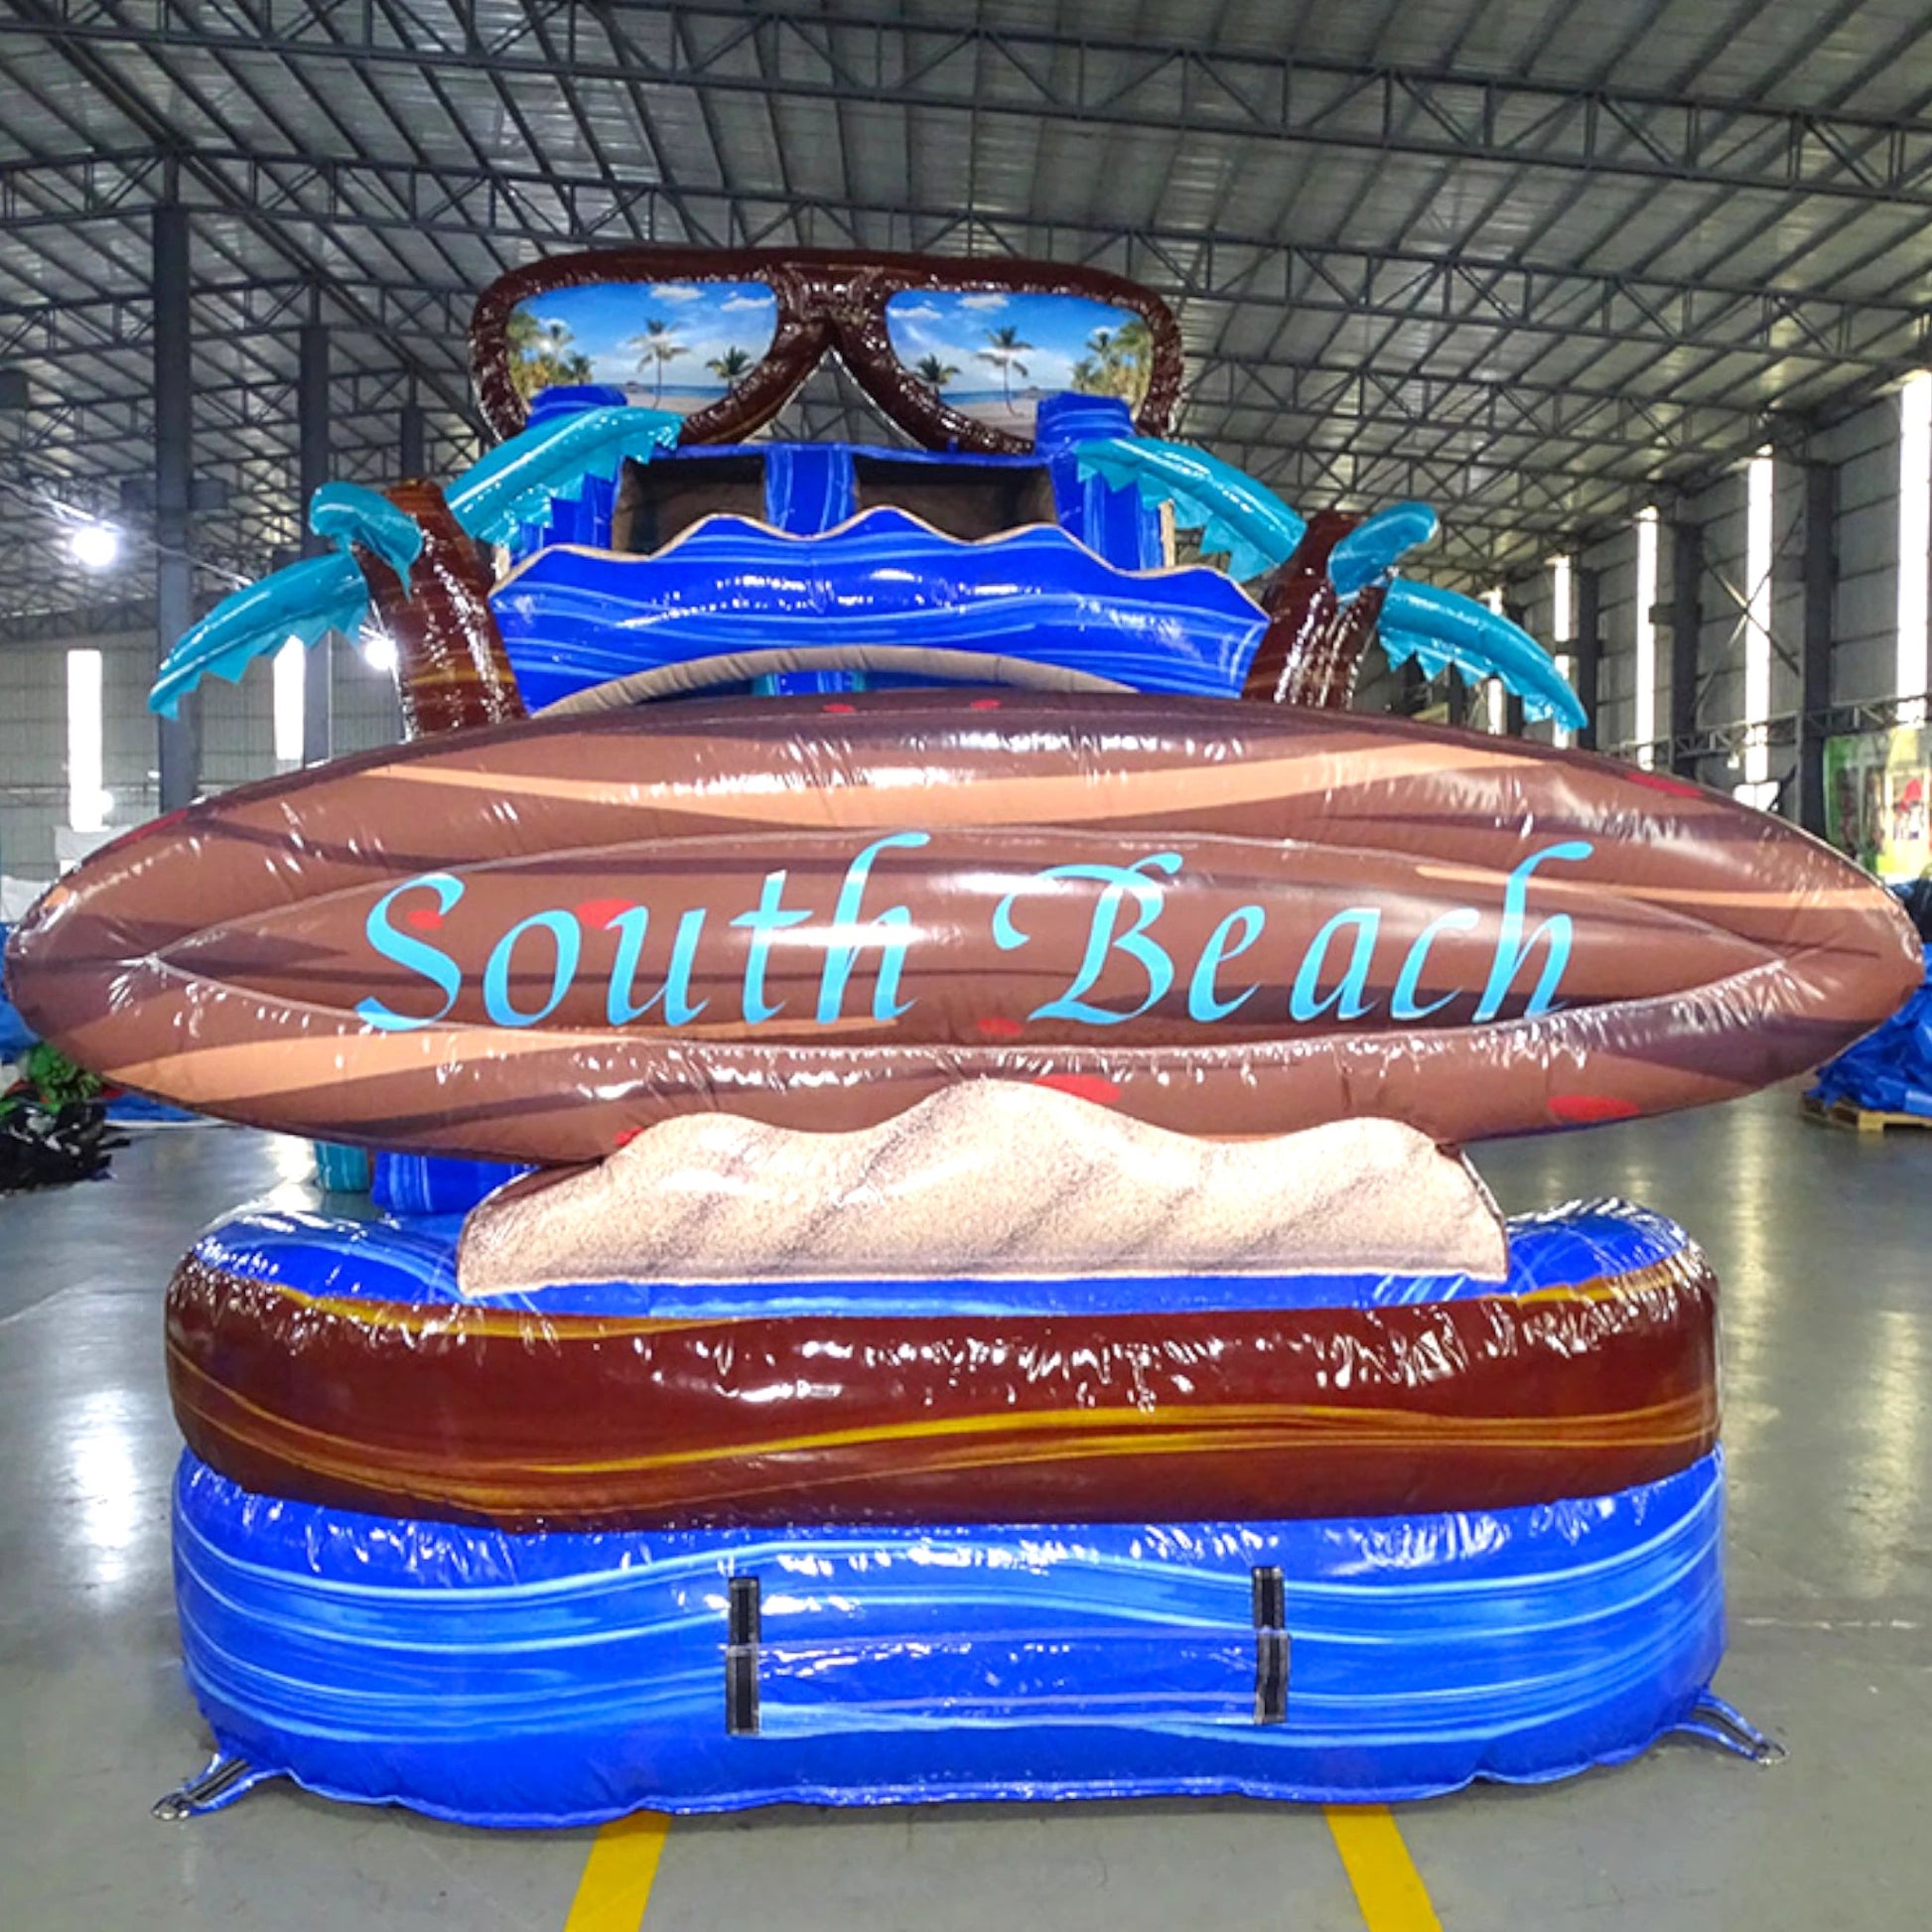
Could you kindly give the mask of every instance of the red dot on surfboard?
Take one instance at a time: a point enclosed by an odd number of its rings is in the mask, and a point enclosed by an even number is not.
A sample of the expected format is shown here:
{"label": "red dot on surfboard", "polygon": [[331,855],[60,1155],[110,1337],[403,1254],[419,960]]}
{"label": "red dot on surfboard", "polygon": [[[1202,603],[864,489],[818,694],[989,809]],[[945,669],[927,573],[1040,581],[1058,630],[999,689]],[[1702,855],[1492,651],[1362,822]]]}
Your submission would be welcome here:
{"label": "red dot on surfboard", "polygon": [[1555,1120],[1568,1124],[1593,1124],[1636,1117],[1642,1110],[1632,1102],[1610,1096],[1582,1094],[1553,1095],[1549,1103],[1549,1111]]}
{"label": "red dot on surfboard", "polygon": [[444,920],[444,914],[438,909],[431,907],[417,907],[404,914],[406,923],[418,929],[431,930],[440,927]]}
{"label": "red dot on surfboard", "polygon": [[1003,701],[997,698],[981,698],[970,701],[969,708],[978,711],[992,710],[1001,708]]}
{"label": "red dot on surfboard", "polygon": [[1098,1075],[1070,1073],[1041,1076],[1035,1083],[1099,1105],[1110,1105],[1120,1097],[1121,1089],[1118,1084]]}
{"label": "red dot on surfboard", "polygon": [[1674,797],[1697,799],[1705,795],[1701,787],[1677,778],[1638,768],[1620,774],[1629,781]]}
{"label": "red dot on surfboard", "polygon": [[604,926],[623,912],[634,909],[634,901],[614,897],[589,899],[580,903],[575,909],[577,917],[586,925]]}
{"label": "red dot on surfboard", "polygon": [[822,712],[829,714],[854,714],[857,708],[852,704],[840,702],[830,702],[822,706]]}
{"label": "red dot on surfboard", "polygon": [[640,1127],[630,1127],[620,1132],[616,1137],[614,1145],[619,1149],[626,1146],[637,1138],[644,1130]]}
{"label": "red dot on surfboard", "polygon": [[1024,1025],[1020,1021],[1004,1016],[986,1016],[976,1023],[977,1031],[983,1035],[993,1038],[1017,1038],[1024,1034]]}

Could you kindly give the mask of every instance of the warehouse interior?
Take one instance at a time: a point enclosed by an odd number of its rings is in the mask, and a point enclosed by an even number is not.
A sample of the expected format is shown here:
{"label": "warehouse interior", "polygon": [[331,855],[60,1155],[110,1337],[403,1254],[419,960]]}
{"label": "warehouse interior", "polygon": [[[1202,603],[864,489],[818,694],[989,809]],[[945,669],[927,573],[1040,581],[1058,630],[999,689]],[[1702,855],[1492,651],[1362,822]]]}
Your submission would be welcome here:
{"label": "warehouse interior", "polygon": [[[459,474],[490,448],[465,342],[479,292],[539,256],[623,246],[879,251],[1099,269],[1150,289],[1177,319],[1187,372],[1169,434],[1237,467],[1303,515],[1431,502],[1442,528],[1403,571],[1504,613],[1549,650],[1587,722],[1534,722],[1500,681],[1367,658],[1356,711],[1599,754],[1776,815],[1900,890],[1932,869],[1932,15],[1900,0],[1657,0],[1586,10],[1555,0],[1194,0],[1156,9],[1127,0],[4,0],[0,33],[0,862],[10,923],[71,865],[164,812],[401,739],[394,648],[338,633],[204,684],[181,722],[157,720],[147,690],[180,634],[242,586],[329,547],[305,525],[318,486]],[[1230,1796],[759,1809],[501,1833],[268,1783],[228,1809],[170,1823],[149,1812],[211,1754],[178,1655],[168,1520],[176,1457],[159,1311],[174,1259],[237,1199],[302,1213],[323,1198],[307,1140],[245,1128],[137,1128],[103,1181],[0,1197],[1,1704],[14,1744],[0,1829],[0,1920],[27,1931],[129,1925],[628,1927],[1149,1926],[1209,1912],[1308,1928],[1910,1926],[1922,1923],[1932,1853],[1913,1821],[1932,1691],[1932,1132],[1846,1132],[1802,1114],[1803,1078],[1715,1107],[1486,1145],[1477,1166],[1507,1213],[1613,1196],[1688,1226],[1722,1280],[1727,1653],[1715,1687],[1769,1741],[1753,1762],[1689,1736],[1560,1783],[1492,1784],[1363,1812]],[[765,432],[779,441],[909,444],[849,371],[828,358]]]}

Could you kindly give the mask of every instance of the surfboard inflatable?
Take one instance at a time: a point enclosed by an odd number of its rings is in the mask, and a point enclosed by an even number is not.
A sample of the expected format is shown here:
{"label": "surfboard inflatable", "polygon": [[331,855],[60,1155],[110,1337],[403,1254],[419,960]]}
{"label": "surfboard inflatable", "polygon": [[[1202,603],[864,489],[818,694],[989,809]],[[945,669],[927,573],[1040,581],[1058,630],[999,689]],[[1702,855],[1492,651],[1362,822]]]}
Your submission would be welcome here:
{"label": "surfboard inflatable", "polygon": [[318,1137],[525,1162],[595,1161],[657,1120],[708,1107],[818,1130],[871,1126],[953,1081],[986,1078],[1054,1084],[1178,1132],[1272,1134],[1364,1112],[1406,1121],[1445,1144],[1660,1111],[1732,1096],[1810,1067],[1883,1020],[1918,983],[1917,938],[1885,893],[1818,841],[1717,794],[1585,755],[1374,718],[1129,695],[902,693],[675,705],[459,734],[238,790],[121,839],[63,880],[19,929],[9,958],[15,1001],[40,1033],[116,1081],[216,1115]]}

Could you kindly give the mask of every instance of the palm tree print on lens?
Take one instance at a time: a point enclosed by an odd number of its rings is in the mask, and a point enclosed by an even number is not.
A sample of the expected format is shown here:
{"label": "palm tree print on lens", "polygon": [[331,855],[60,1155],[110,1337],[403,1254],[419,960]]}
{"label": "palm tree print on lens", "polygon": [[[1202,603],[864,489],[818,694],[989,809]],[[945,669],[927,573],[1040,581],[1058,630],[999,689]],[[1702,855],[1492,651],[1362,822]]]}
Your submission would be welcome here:
{"label": "palm tree print on lens", "polygon": [[518,392],[527,401],[549,387],[585,384],[594,380],[593,362],[576,347],[572,328],[561,320],[541,320],[521,307],[510,314],[506,328],[512,380]]}
{"label": "palm tree print on lens", "polygon": [[732,345],[706,361],[705,367],[725,384],[728,390],[735,389],[740,380],[755,366],[755,358],[738,345]]}
{"label": "palm tree print on lens", "polygon": [[670,361],[686,352],[686,345],[676,339],[675,325],[660,318],[646,318],[642,334],[630,339],[628,345],[637,351],[637,366],[640,374],[649,373],[652,378],[652,407],[661,406],[665,370]]}
{"label": "palm tree print on lens", "polygon": [[979,359],[991,363],[1001,370],[1004,406],[1009,414],[1013,413],[1012,377],[1016,369],[1023,378],[1029,373],[1027,365],[1019,358],[1024,354],[1032,351],[1035,345],[1022,339],[1015,325],[1005,325],[985,331],[989,347],[978,352]]}
{"label": "palm tree print on lens", "polygon": [[960,369],[934,353],[927,353],[914,366],[914,373],[936,391],[940,391],[960,374]]}
{"label": "palm tree print on lens", "polygon": [[1072,386],[1077,392],[1117,397],[1136,407],[1144,397],[1150,379],[1153,347],[1151,332],[1144,321],[1133,317],[1116,329],[1096,329],[1086,341],[1086,355],[1073,365]]}

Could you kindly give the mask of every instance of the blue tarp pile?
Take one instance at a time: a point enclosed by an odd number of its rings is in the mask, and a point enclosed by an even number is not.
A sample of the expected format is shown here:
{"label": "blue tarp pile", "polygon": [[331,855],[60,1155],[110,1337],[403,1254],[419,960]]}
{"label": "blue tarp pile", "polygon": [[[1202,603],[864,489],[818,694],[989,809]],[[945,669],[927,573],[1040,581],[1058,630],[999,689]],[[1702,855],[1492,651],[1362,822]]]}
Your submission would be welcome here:
{"label": "blue tarp pile", "polygon": [[[1929,959],[1926,979],[1920,991],[1887,1023],[1821,1068],[1811,1097],[1828,1106],[1842,1101],[1866,1111],[1904,1113],[1932,1118],[1932,963]],[[1901,897],[1923,939],[1932,945],[1932,880],[1921,880],[1902,890]]]}

